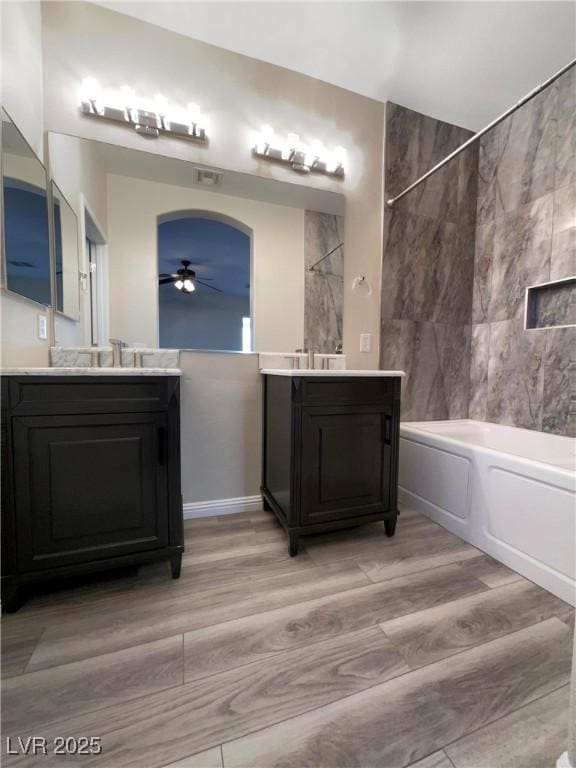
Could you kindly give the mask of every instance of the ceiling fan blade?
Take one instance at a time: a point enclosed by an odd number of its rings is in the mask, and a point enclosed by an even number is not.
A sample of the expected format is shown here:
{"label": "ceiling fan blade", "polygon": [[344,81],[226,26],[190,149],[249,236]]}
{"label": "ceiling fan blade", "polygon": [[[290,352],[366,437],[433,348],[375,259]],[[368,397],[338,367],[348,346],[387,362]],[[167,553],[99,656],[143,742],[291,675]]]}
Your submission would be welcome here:
{"label": "ceiling fan blade", "polygon": [[162,278],[162,276],[159,280],[159,285],[168,284],[176,282],[176,278],[172,277],[168,277]]}
{"label": "ceiling fan blade", "polygon": [[196,279],[194,282],[198,284],[202,285],[215,291],[223,293],[223,291],[222,290],[200,280]]}

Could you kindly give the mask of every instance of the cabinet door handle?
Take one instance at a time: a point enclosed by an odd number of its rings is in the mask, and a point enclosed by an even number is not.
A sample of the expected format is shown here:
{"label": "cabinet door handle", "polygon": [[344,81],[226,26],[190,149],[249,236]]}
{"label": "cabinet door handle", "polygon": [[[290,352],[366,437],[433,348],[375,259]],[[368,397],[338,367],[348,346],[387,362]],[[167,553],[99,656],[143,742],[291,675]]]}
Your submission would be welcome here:
{"label": "cabinet door handle", "polygon": [[158,450],[158,465],[164,465],[165,461],[165,431],[164,427],[159,427],[157,432]]}
{"label": "cabinet door handle", "polygon": [[391,434],[392,418],[389,414],[385,416],[384,431],[384,441],[386,445],[391,445]]}

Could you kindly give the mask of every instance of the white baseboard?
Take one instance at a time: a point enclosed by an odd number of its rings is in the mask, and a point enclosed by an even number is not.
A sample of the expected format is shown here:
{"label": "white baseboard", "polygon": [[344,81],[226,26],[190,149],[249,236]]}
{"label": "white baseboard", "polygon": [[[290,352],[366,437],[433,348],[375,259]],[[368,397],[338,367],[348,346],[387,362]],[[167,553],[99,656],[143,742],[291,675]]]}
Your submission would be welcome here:
{"label": "white baseboard", "polygon": [[262,497],[259,495],[188,503],[183,504],[184,519],[190,519],[232,514],[242,512],[256,512],[262,510]]}

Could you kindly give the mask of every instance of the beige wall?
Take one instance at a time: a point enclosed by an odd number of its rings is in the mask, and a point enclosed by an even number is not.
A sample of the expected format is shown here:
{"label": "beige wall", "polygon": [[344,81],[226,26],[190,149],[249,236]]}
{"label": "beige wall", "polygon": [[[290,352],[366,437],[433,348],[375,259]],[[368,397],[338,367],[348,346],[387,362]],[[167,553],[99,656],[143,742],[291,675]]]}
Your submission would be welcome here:
{"label": "beige wall", "polygon": [[[43,159],[43,96],[42,73],[41,18],[40,3],[0,3],[2,38],[1,72],[2,76],[2,104],[39,157]],[[47,365],[49,341],[38,340],[38,314],[49,314],[41,307],[23,298],[3,293],[1,297],[1,312],[2,366],[32,365],[38,366]]]}
{"label": "beige wall", "polygon": [[159,216],[175,211],[200,210],[221,213],[240,222],[252,230],[253,268],[253,290],[255,345],[256,350],[292,350],[303,346],[304,301],[304,210],[187,188],[113,175],[108,175],[108,214],[110,297],[110,329],[113,336],[151,346],[158,346],[158,286],[157,225]]}
{"label": "beige wall", "polygon": [[[100,140],[179,158],[302,184],[302,178],[288,169],[253,157],[250,150],[254,132],[267,122],[283,132],[297,131],[304,140],[320,139],[328,146],[344,145],[348,151],[348,173],[343,182],[312,174],[307,180],[308,184],[346,194],[345,284],[344,305],[344,348],[353,367],[376,368],[378,364],[379,292],[382,246],[382,211],[383,104],[305,76],[195,41],[134,19],[82,2],[50,2],[43,5],[45,69],[44,93],[46,127],[51,130]],[[145,140],[130,129],[85,118],[78,112],[78,89],[83,77],[94,76],[105,86],[115,87],[128,84],[141,94],[161,93],[177,105],[197,101],[211,122],[209,147],[166,138],[156,141]],[[351,293],[352,277],[363,273],[375,287],[368,298]],[[373,332],[372,353],[358,353],[359,333]]]}
{"label": "beige wall", "polygon": [[262,384],[258,369],[258,355],[252,354],[181,352],[180,364],[183,374],[181,380],[181,418],[182,490],[184,503],[251,496],[259,493],[261,473],[261,400]]}

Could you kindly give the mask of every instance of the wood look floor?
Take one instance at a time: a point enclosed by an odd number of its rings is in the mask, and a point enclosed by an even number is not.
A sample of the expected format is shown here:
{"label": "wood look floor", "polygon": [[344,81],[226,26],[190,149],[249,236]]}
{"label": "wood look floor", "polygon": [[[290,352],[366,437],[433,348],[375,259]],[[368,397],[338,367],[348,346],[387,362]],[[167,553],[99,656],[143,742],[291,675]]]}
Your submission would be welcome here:
{"label": "wood look floor", "polygon": [[[394,539],[386,539],[382,523],[304,539],[300,556],[288,558],[286,538],[270,513],[260,512],[186,522],[186,551],[181,580],[171,581],[168,564],[157,564],[33,596],[17,614],[2,617],[2,698],[3,752],[8,738],[47,737],[48,756],[2,755],[6,766],[90,765],[115,768],[404,768],[550,768],[566,745],[574,609],[414,512],[403,509]],[[56,736],[99,736],[103,754],[63,758],[53,755],[49,742]]]}

